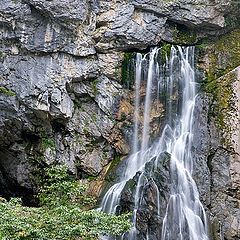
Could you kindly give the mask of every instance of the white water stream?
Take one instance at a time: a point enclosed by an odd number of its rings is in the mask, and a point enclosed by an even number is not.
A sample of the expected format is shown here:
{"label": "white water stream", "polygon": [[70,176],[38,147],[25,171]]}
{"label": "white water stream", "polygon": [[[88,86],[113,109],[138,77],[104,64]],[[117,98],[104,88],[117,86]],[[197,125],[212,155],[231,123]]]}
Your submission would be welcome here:
{"label": "white water stream", "polygon": [[[208,234],[206,214],[200,201],[197,187],[192,177],[193,163],[191,154],[193,110],[194,110],[196,93],[195,86],[194,59],[194,47],[172,47],[170,57],[163,63],[161,55],[161,48],[154,48],[147,54],[143,56],[139,52],[136,56],[135,79],[135,111],[134,115],[135,119],[133,139],[133,153],[128,157],[127,162],[126,171],[122,174],[120,182],[113,185],[106,193],[102,201],[101,210],[110,213],[115,213],[119,204],[121,193],[127,181],[135,176],[137,172],[140,172],[136,189],[135,198],[135,204],[133,214],[133,227],[125,239],[133,240],[137,240],[138,232],[136,224],[136,214],[139,208],[141,192],[141,186],[144,180],[145,163],[155,158],[156,166],[162,152],[166,152],[170,154],[171,158],[170,162],[171,190],[165,215],[163,219],[161,236],[158,240],[208,240]],[[153,99],[160,100],[160,94],[164,94],[166,102],[166,122],[158,140],[153,143],[150,140],[150,117]],[[140,88],[144,80],[146,85],[142,128],[139,121],[140,111]],[[159,198],[159,190],[156,183],[152,182],[157,194],[157,206],[159,215],[161,204]],[[138,137],[142,132],[141,144],[139,144]],[[151,240],[151,237],[147,235],[145,238]],[[110,236],[104,239],[112,239]]]}

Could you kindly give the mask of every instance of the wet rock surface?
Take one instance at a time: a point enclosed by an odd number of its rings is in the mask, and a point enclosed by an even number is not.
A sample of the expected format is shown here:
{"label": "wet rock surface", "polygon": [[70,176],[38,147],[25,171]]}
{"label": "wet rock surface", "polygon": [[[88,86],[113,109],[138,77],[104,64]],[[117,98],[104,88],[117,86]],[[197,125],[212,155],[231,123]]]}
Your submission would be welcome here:
{"label": "wet rock surface", "polygon": [[[142,0],[117,1],[99,0],[84,1],[80,0],[63,1],[21,0],[1,0],[0,5],[0,68],[1,72],[0,81],[0,194],[8,197],[15,196],[26,196],[25,202],[31,204],[32,196],[38,187],[36,183],[36,170],[57,162],[65,163],[71,172],[80,178],[95,177],[107,172],[112,160],[120,155],[125,156],[129,153],[133,119],[133,94],[132,83],[128,83],[131,89],[127,89],[121,71],[122,64],[126,57],[124,52],[142,50],[165,41],[177,44],[192,44],[203,38],[217,36],[230,30],[239,24],[239,3],[235,1],[221,0],[215,1],[207,0],[201,1],[179,0],[168,1]],[[239,68],[228,75],[218,78],[218,86],[233,79],[231,87],[235,97],[230,100],[236,103],[233,108],[224,107],[219,111],[226,112],[231,128],[222,125],[220,130],[215,118],[212,114],[216,101],[211,94],[198,96],[193,127],[195,131],[192,153],[195,161],[194,178],[197,183],[202,200],[208,210],[213,238],[217,240],[224,238],[228,240],[240,238],[239,201],[239,151]],[[163,221],[156,214],[154,203],[155,199],[153,183],[150,176],[146,176],[149,180],[145,185],[142,207],[138,214],[138,228],[143,229],[139,234],[139,239],[144,239],[146,224],[152,225],[152,236],[159,236],[161,230],[155,226]],[[217,68],[218,72],[225,68],[230,72],[228,53],[223,51],[212,58],[210,54],[205,62],[213,60],[222,65]],[[156,184],[160,184],[158,188],[164,188],[163,197],[168,195],[167,183],[168,171],[164,166],[159,166],[159,171],[167,178],[161,179],[157,172],[154,177]],[[153,121],[160,118],[165,114],[161,106],[155,106],[152,113],[153,136],[159,131],[159,121]],[[123,210],[132,209],[133,204],[132,193],[125,189],[122,199]],[[238,44],[233,44],[232,48],[236,53]],[[225,100],[226,94],[219,97]],[[236,68],[240,63],[234,63]]]}
{"label": "wet rock surface", "polygon": [[[136,213],[136,227],[137,231],[136,235],[137,239],[146,239],[147,237],[152,240],[156,239],[161,239],[162,225],[165,212],[170,194],[170,181],[169,183],[170,175],[169,171],[170,165],[170,155],[167,153],[161,153],[157,160],[155,158],[146,163],[145,168],[142,172],[137,172],[135,176],[127,182],[121,194],[120,201],[120,205],[119,212],[133,212],[135,203],[136,186],[140,176],[143,179],[140,184],[141,194],[138,200],[138,209]],[[158,212],[158,193],[159,195],[160,212]],[[128,234],[125,234],[124,239],[128,239]]]}

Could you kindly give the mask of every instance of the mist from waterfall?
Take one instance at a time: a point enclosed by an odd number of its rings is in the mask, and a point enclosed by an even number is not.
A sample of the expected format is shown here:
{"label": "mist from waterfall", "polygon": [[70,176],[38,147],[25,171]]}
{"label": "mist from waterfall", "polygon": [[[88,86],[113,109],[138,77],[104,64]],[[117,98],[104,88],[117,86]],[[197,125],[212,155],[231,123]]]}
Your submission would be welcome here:
{"label": "mist from waterfall", "polygon": [[[132,153],[128,158],[126,168],[121,177],[120,181],[112,186],[107,192],[104,197],[101,204],[101,210],[108,213],[116,213],[119,206],[121,193],[127,181],[139,173],[134,199],[133,222],[133,226],[130,232],[121,239],[138,240],[137,218],[137,214],[140,204],[141,206],[142,187],[146,180],[144,176],[146,163],[154,159],[156,169],[163,153],[168,153],[170,157],[170,178],[171,188],[166,210],[163,218],[161,236],[155,239],[164,240],[208,240],[208,234],[206,214],[202,205],[199,199],[199,195],[196,184],[192,178],[193,164],[191,153],[191,147],[193,135],[192,131],[193,113],[196,95],[196,88],[194,66],[194,47],[171,47],[170,57],[162,56],[162,48],[154,48],[148,53],[144,55],[137,53],[135,63],[135,101],[134,122],[133,145]],[[151,137],[151,115],[152,105],[154,100],[164,102],[165,110],[165,123],[160,126],[161,131],[157,140],[152,141]],[[156,182],[152,179],[157,196],[156,202],[158,215],[160,215],[160,194]],[[144,100],[141,101],[141,87],[145,87]],[[108,236],[103,239],[114,239],[112,236]],[[146,239],[151,240],[151,236],[147,234]],[[144,105],[144,111],[141,111],[141,105]],[[142,124],[139,119],[144,119]]]}

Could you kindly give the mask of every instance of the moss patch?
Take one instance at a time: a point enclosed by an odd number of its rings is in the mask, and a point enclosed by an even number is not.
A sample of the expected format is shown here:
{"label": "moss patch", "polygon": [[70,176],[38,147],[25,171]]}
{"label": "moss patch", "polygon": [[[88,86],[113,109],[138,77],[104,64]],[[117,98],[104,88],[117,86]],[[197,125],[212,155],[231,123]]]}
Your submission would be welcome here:
{"label": "moss patch", "polygon": [[[229,112],[234,111],[233,106],[232,100],[233,94],[233,90],[232,85],[236,78],[236,74],[234,72],[230,72],[224,76],[215,80],[216,81],[212,81],[206,85],[207,89],[207,91],[211,93],[214,99],[214,104],[212,109],[210,109],[209,116],[209,117],[213,117],[215,119],[216,125],[222,133],[230,133],[230,126],[228,125],[228,121],[227,117]],[[229,140],[225,135],[225,139],[222,140],[225,145],[229,145]]]}
{"label": "moss patch", "polygon": [[4,57],[5,57],[6,54],[4,52],[0,51],[0,59]]}
{"label": "moss patch", "polygon": [[41,143],[42,148],[45,149],[49,148],[54,150],[56,148],[55,144],[55,140],[53,138],[49,138],[46,137],[42,138]]}
{"label": "moss patch", "polygon": [[[216,124],[220,131],[225,133],[229,131],[229,127],[227,121],[227,114],[232,111],[233,105],[232,101],[233,95],[233,89],[232,85],[235,80],[236,82],[236,73],[231,71],[240,65],[240,30],[238,29],[226,35],[221,37],[220,39],[214,42],[205,42],[197,47],[201,51],[204,56],[202,60],[204,66],[205,72],[206,77],[202,84],[202,89],[213,96],[213,106],[210,112],[210,118],[214,117]],[[226,145],[228,140],[224,139]]]}
{"label": "moss patch", "polygon": [[208,54],[210,62],[209,68],[207,72],[208,76],[208,78],[210,81],[218,78],[224,75],[240,65],[240,29],[238,29],[220,38],[217,42],[213,43],[212,42],[208,48]]}
{"label": "moss patch", "polygon": [[190,45],[196,43],[197,39],[197,35],[195,31],[190,29],[183,25],[179,25],[179,24],[174,26],[173,37],[173,39],[174,43],[179,44],[185,44]]}
{"label": "moss patch", "polygon": [[111,162],[111,163],[107,171],[108,176],[112,171],[114,169],[118,166],[121,161],[121,159],[120,155],[116,154],[112,161]]}
{"label": "moss patch", "polygon": [[97,79],[92,82],[92,88],[95,96],[96,95],[98,94],[98,87],[97,86],[100,81]]}
{"label": "moss patch", "polygon": [[131,52],[127,52],[124,54],[124,58],[122,62],[121,76],[122,84],[125,88],[131,88],[133,86],[134,82],[134,68],[133,70],[134,65],[134,61],[135,53]]}
{"label": "moss patch", "polygon": [[7,96],[16,96],[16,93],[12,91],[7,89],[8,88],[3,87],[0,87],[0,94],[3,94]]}

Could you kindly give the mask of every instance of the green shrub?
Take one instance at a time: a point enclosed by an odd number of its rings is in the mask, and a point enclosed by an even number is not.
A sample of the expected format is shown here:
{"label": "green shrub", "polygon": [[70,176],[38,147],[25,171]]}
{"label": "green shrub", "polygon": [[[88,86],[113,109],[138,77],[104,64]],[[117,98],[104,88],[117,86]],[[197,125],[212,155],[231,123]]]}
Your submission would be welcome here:
{"label": "green shrub", "polygon": [[37,208],[35,207],[28,207],[22,206],[20,199],[13,199],[8,202],[4,201],[0,201],[0,209],[1,213],[0,218],[0,240],[26,240],[30,239],[47,240],[55,240],[59,239],[64,240],[82,239],[89,240],[96,239],[101,234],[109,233],[114,235],[118,235],[129,230],[130,226],[129,219],[129,215],[123,215],[117,216],[108,214],[94,210],[86,210],[94,203],[93,199],[86,195],[86,187],[82,185],[67,174],[67,167],[55,166],[46,170],[46,178],[39,194],[41,206]]}

